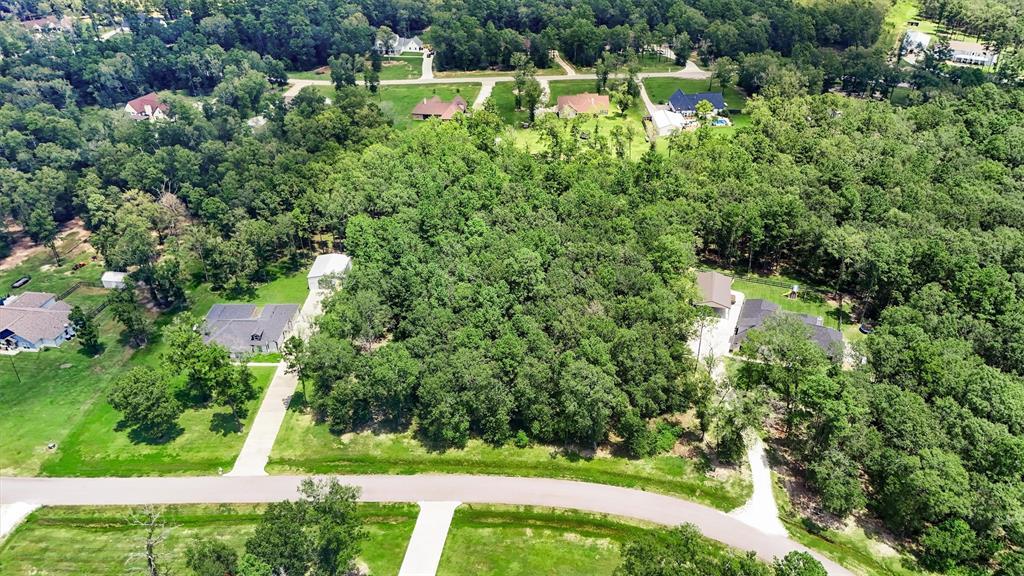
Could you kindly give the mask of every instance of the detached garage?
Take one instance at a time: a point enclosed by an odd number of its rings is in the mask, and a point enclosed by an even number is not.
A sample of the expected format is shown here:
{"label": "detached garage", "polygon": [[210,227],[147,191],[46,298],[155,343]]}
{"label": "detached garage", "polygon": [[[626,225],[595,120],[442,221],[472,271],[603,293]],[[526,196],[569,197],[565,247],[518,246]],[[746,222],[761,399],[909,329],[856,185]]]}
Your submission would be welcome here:
{"label": "detached garage", "polygon": [[339,278],[348,272],[351,267],[351,258],[345,254],[337,253],[330,253],[317,256],[307,276],[307,281],[309,290],[315,290],[320,288],[321,280],[326,277],[334,277]]}

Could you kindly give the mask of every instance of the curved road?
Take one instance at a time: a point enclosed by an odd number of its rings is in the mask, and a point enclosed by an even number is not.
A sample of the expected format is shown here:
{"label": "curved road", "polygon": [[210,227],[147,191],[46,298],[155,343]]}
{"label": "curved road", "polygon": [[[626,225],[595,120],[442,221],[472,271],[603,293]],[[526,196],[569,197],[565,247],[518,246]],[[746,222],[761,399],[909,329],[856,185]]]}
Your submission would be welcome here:
{"label": "curved road", "polygon": [[[768,560],[795,550],[810,551],[784,536],[766,534],[718,510],[669,496],[613,486],[554,479],[489,476],[443,475],[388,476],[382,475],[335,476],[340,482],[362,488],[361,500],[375,502],[459,501],[463,502],[569,508],[630,518],[671,526],[687,522],[694,524],[706,536],[736,548],[755,552],[761,559]],[[68,478],[0,478],[0,504],[25,503],[44,505],[117,505],[215,503],[252,503],[278,501],[296,496],[296,488],[303,476],[217,477]],[[852,572],[812,551],[832,576],[852,576]]]}

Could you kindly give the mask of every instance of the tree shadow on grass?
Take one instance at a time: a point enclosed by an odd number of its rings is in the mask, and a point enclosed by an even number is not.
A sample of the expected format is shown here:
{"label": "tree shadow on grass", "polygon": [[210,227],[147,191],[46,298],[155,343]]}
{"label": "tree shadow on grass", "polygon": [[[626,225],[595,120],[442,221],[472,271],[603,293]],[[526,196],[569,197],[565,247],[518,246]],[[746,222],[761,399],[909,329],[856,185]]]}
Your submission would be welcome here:
{"label": "tree shadow on grass", "polygon": [[127,435],[130,441],[134,444],[157,445],[162,445],[170,443],[182,434],[184,430],[179,424],[175,423],[169,426],[156,428],[151,427],[137,426],[133,427],[122,420],[115,426],[115,431],[120,432],[128,429]]}
{"label": "tree shadow on grass", "polygon": [[236,434],[241,432],[244,424],[230,412],[221,412],[213,414],[209,429],[213,432],[225,436],[232,434]]}

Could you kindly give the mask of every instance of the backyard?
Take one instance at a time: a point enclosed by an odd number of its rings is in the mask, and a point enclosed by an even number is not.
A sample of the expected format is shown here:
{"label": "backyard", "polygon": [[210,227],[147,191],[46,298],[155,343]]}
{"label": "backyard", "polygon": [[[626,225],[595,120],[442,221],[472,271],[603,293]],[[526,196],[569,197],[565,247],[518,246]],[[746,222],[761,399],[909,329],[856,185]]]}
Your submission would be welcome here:
{"label": "backyard", "polygon": [[[374,97],[385,115],[393,120],[396,127],[401,128],[410,126],[415,122],[410,116],[414,107],[422,100],[436,95],[445,100],[451,100],[457,95],[461,95],[466,101],[468,106],[471,106],[480,90],[480,83],[451,83],[443,84],[401,85],[381,86],[377,95]],[[316,87],[329,97],[334,95],[334,88],[326,86]]]}
{"label": "backyard", "polygon": [[601,454],[594,456],[582,455],[556,447],[539,445],[522,448],[510,446],[494,447],[477,440],[471,440],[465,449],[433,450],[418,441],[413,433],[377,434],[366,432],[337,436],[330,433],[326,425],[315,423],[303,407],[301,388],[292,403],[276,441],[267,469],[271,473],[411,474],[428,472],[461,473],[568,478],[638,488],[680,496],[725,510],[733,509],[745,501],[751,490],[749,481],[737,471],[723,471],[724,479],[712,478],[703,471],[699,460],[669,454],[634,460]]}

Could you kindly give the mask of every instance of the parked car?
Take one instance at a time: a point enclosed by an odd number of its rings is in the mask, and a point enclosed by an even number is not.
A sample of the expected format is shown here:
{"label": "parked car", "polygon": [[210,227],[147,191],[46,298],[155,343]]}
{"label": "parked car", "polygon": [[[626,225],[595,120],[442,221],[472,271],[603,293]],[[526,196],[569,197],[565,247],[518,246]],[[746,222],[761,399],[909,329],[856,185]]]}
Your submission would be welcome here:
{"label": "parked car", "polygon": [[874,324],[870,323],[862,323],[859,327],[859,331],[864,334],[871,334],[874,332],[875,328]]}
{"label": "parked car", "polygon": [[23,276],[11,284],[11,288],[20,288],[27,284],[31,280],[31,276]]}

